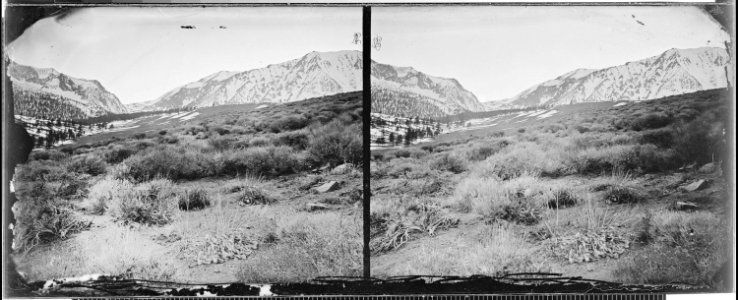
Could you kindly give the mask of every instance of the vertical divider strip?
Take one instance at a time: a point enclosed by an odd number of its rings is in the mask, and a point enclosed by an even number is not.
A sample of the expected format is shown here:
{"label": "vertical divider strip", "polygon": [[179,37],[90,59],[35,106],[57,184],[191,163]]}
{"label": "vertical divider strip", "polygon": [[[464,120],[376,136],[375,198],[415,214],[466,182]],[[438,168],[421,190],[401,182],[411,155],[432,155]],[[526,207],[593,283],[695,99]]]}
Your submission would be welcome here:
{"label": "vertical divider strip", "polygon": [[371,72],[371,6],[363,6],[362,28],[362,60],[363,64],[362,69],[362,84],[363,88],[362,93],[363,108],[362,112],[363,116],[362,133],[363,141],[362,145],[363,153],[363,254],[363,275],[365,279],[371,278],[370,265],[370,246],[369,248],[370,237],[370,152],[371,84],[370,80]]}

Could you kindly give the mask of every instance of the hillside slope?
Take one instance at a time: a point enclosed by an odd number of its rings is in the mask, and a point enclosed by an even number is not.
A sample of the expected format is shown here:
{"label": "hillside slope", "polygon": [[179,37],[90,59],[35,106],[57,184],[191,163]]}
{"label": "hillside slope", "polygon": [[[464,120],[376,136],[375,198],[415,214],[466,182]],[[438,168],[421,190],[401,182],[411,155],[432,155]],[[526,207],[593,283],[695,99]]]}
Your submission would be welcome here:
{"label": "hillside slope", "polygon": [[11,62],[8,66],[8,74],[12,81],[15,110],[15,114],[37,117],[70,119],[97,116],[109,113],[124,113],[128,111],[115,95],[104,88],[101,83],[96,80],[83,79],[72,77],[51,68],[36,68]]}

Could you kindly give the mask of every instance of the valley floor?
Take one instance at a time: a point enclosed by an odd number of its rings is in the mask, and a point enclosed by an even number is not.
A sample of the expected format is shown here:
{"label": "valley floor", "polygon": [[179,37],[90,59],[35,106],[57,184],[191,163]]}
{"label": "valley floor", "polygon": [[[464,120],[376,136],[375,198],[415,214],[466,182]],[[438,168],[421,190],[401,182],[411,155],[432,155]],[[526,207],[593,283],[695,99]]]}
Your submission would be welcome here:
{"label": "valley floor", "polygon": [[[30,281],[72,277],[87,274],[115,274],[138,278],[189,283],[223,283],[244,281],[251,283],[303,280],[344,271],[347,275],[360,273],[361,251],[361,228],[360,201],[349,203],[338,199],[361,191],[361,175],[357,170],[351,169],[341,174],[326,171],[321,174],[309,174],[272,180],[256,180],[252,178],[232,179],[206,179],[175,184],[174,189],[202,188],[212,196],[214,203],[205,209],[179,213],[172,223],[162,226],[146,226],[116,222],[109,214],[98,215],[92,212],[93,198],[83,199],[75,203],[76,213],[80,219],[91,224],[90,229],[79,233],[66,240],[40,247],[29,252],[14,255],[18,269]],[[351,261],[339,266],[309,266],[310,262],[300,262],[300,252],[310,244],[295,244],[288,236],[297,234],[318,238],[327,238],[333,235],[354,240],[345,241],[343,248],[332,248],[346,253],[324,253],[325,263],[337,256]],[[275,198],[277,202],[267,205],[240,205],[236,194],[227,189],[239,184],[255,185]],[[332,180],[340,184],[340,189],[320,194],[312,189]],[[112,180],[108,178],[98,178],[98,182],[90,190],[107,189]],[[246,248],[238,239],[248,243]],[[289,252],[295,256],[287,259]]]}
{"label": "valley floor", "polygon": [[[403,275],[498,275],[523,272],[552,272],[570,276],[633,284],[663,284],[675,282],[706,286],[719,285],[721,280],[717,272],[729,262],[732,246],[731,223],[734,206],[729,198],[723,161],[726,156],[724,140],[728,96],[725,90],[714,90],[625,105],[611,103],[557,107],[556,113],[544,118],[535,118],[533,111],[518,122],[507,122],[439,135],[432,142],[396,149],[373,151],[371,166],[371,226],[372,275],[379,277]],[[499,117],[509,119],[513,114]]]}

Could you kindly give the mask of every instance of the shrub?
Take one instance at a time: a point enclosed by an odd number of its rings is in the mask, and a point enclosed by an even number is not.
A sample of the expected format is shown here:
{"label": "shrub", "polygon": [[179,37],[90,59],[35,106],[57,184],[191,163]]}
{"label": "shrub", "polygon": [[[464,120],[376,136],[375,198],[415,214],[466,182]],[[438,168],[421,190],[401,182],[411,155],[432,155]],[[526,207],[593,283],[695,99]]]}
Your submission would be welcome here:
{"label": "shrub", "polygon": [[579,201],[579,199],[567,190],[563,189],[559,189],[554,191],[552,196],[547,202],[548,207],[554,209],[565,208],[575,206]]}
{"label": "shrub", "polygon": [[670,149],[659,149],[657,146],[650,144],[638,145],[635,149],[635,160],[629,164],[629,168],[635,170],[639,170],[643,172],[655,172],[671,170],[679,167],[680,163],[674,150]]}
{"label": "shrub", "polygon": [[36,161],[29,161],[31,162],[19,166],[15,175],[16,180],[20,182],[25,182],[42,181],[46,182],[63,180],[69,176],[68,170],[56,162],[52,163]]}
{"label": "shrub", "polygon": [[233,148],[234,144],[237,140],[232,138],[216,137],[212,137],[207,140],[207,141],[210,147],[217,151],[224,151],[229,150]]}
{"label": "shrub", "polygon": [[489,157],[478,170],[482,176],[495,177],[504,180],[515,178],[527,174],[535,176],[541,175],[554,177],[570,173],[571,167],[564,163],[569,153],[558,147],[553,146],[549,147],[544,151],[538,144],[531,142],[520,142],[512,146],[508,146],[498,153]]}
{"label": "shrub", "polygon": [[271,132],[278,133],[284,131],[290,131],[297,130],[301,129],[305,127],[309,124],[309,120],[301,115],[291,115],[289,116],[272,121],[268,126]]}
{"label": "shrub", "polygon": [[191,210],[200,210],[210,206],[211,202],[207,194],[204,190],[200,189],[186,190],[184,194],[180,194],[178,198],[178,206],[180,210],[190,211]]}
{"label": "shrub", "polygon": [[418,148],[405,148],[403,149],[398,149],[389,151],[385,154],[388,156],[393,156],[397,158],[420,158],[426,155],[427,153],[426,151],[417,149]]}
{"label": "shrub", "polygon": [[179,142],[179,139],[175,136],[165,135],[163,136],[159,136],[158,138],[158,142],[161,144],[175,144]]}
{"label": "shrub", "polygon": [[280,226],[276,233],[266,237],[267,241],[275,238],[269,236],[277,235],[280,242],[256,252],[242,263],[236,275],[241,282],[292,282],[312,279],[318,276],[331,276],[337,274],[348,276],[359,276],[361,272],[362,251],[361,224],[359,220],[353,221],[337,214],[328,213],[317,215],[296,216],[287,224]]}
{"label": "shrub", "polygon": [[503,140],[499,141],[493,143],[475,146],[466,151],[466,155],[467,159],[471,161],[482,161],[493,155],[509,145],[509,141]]}
{"label": "shrub", "polygon": [[103,154],[103,157],[106,162],[110,164],[116,164],[121,162],[138,152],[138,150],[130,148],[123,146],[117,146],[111,150],[107,151]]}
{"label": "shrub", "polygon": [[276,199],[270,196],[260,189],[259,188],[247,185],[243,185],[240,190],[238,197],[238,203],[241,205],[263,205],[270,204],[276,202]]}
{"label": "shrub", "polygon": [[288,146],[296,150],[303,150],[308,148],[310,139],[308,133],[301,131],[293,131],[289,132],[285,132],[278,135],[273,140],[275,145],[279,146],[280,145]]}
{"label": "shrub", "polygon": [[110,207],[111,215],[126,224],[131,223],[137,223],[147,225],[165,225],[172,221],[174,208],[173,199],[176,195],[173,191],[171,182],[166,180],[154,180],[135,187],[124,189],[114,197]]}
{"label": "shrub", "polygon": [[630,246],[630,236],[618,230],[611,228],[601,228],[603,229],[575,233],[549,240],[548,245],[554,255],[571,263],[591,262],[603,258],[611,258],[616,259],[626,251]]}
{"label": "shrub", "polygon": [[134,134],[133,137],[135,139],[140,139],[138,140],[145,138],[146,136],[146,134],[144,133],[136,133],[138,134]]}
{"label": "shrub", "polygon": [[499,220],[503,220],[525,225],[536,225],[541,219],[541,213],[536,205],[531,201],[527,199],[518,198],[509,202],[497,206],[488,217],[493,222]]}
{"label": "shrub", "polygon": [[399,248],[407,242],[424,235],[433,236],[439,231],[446,230],[457,225],[459,221],[446,216],[438,206],[425,202],[410,205],[406,210],[414,212],[397,220],[387,220],[381,216],[373,213],[370,223],[373,228],[369,246],[372,254],[377,254],[382,253]]}
{"label": "shrub", "polygon": [[103,160],[98,157],[94,155],[81,155],[79,156],[72,157],[71,161],[67,165],[67,169],[71,172],[83,173],[88,174],[94,176],[106,173],[106,164]]}
{"label": "shrub", "polygon": [[230,130],[224,128],[218,127],[214,127],[210,128],[210,131],[217,133],[220,135],[225,135],[230,133]]}
{"label": "shrub", "polygon": [[609,187],[605,194],[605,199],[608,203],[615,204],[632,204],[641,202],[643,199],[636,191],[631,188],[616,186],[612,186],[614,187]]}
{"label": "shrub", "polygon": [[631,130],[639,131],[647,129],[653,129],[663,127],[670,124],[673,120],[672,117],[664,113],[651,113],[634,119],[630,125]]}
{"label": "shrub", "polygon": [[302,159],[291,148],[284,146],[269,146],[265,147],[253,147],[228,153],[223,160],[220,173],[230,175],[241,175],[246,174],[258,176],[277,176],[296,172],[302,170],[303,164]]}
{"label": "shrub", "polygon": [[72,234],[80,232],[89,228],[91,223],[80,220],[75,216],[72,210],[51,200],[44,203],[18,203],[16,214],[16,221],[14,229],[14,249],[23,250],[30,250],[36,246],[50,243],[59,240],[64,240],[70,237]]}
{"label": "shrub", "polygon": [[671,146],[673,142],[674,138],[671,128],[661,128],[663,129],[652,130],[646,131],[641,134],[640,139],[640,143],[645,144],[652,144],[662,148],[666,148]]}
{"label": "shrub", "polygon": [[433,169],[439,170],[443,170],[458,174],[464,172],[467,168],[465,160],[456,156],[446,153],[437,157],[431,161],[430,166]]}
{"label": "shrub", "polygon": [[63,152],[56,150],[39,150],[31,152],[30,156],[30,160],[45,160],[60,161],[68,157],[69,155]]}
{"label": "shrub", "polygon": [[249,140],[249,146],[254,147],[268,146],[272,145],[272,140],[268,137],[262,136],[258,136]]}
{"label": "shrub", "polygon": [[723,138],[723,127],[722,123],[709,123],[704,116],[686,124],[681,124],[675,127],[676,134],[674,149],[680,161],[687,164],[694,162],[701,164],[713,161],[718,161],[725,158],[726,144]]}
{"label": "shrub", "polygon": [[128,168],[124,170],[123,177],[127,178],[140,182],[150,180],[158,177],[171,179],[174,180],[185,179],[189,180],[202,178],[215,175],[217,170],[216,165],[211,155],[207,155],[195,149],[191,148],[164,146],[160,146],[153,149],[148,149],[144,152],[140,152],[124,161]]}
{"label": "shrub", "polygon": [[316,166],[327,164],[335,166],[344,163],[351,163],[359,166],[363,164],[362,155],[363,157],[362,138],[360,125],[356,124],[346,126],[337,121],[333,121],[311,132],[309,146],[307,150],[309,159],[312,164]]}

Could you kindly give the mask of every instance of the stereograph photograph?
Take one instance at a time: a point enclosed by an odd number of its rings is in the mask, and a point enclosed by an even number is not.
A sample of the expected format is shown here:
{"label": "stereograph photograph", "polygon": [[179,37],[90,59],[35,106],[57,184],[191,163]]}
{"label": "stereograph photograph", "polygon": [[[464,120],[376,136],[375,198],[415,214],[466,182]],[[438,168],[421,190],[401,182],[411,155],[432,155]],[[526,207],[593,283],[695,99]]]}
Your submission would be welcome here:
{"label": "stereograph photograph", "polygon": [[726,143],[734,81],[733,48],[727,23],[721,23],[727,10],[689,6],[595,6],[581,7],[545,6],[437,7],[375,7],[372,16],[372,33],[382,37],[383,47],[372,52],[371,85],[371,275],[501,275],[542,272],[629,284],[653,284],[682,283],[713,286],[725,282],[721,275],[732,268],[732,200],[728,198],[726,175],[729,171]]}
{"label": "stereograph photograph", "polygon": [[732,292],[734,287],[735,98],[734,5],[573,5],[569,4],[337,5],[285,4],[25,6],[13,1],[3,14],[3,158],[3,297],[170,296],[266,296],[471,294]]}
{"label": "stereograph photograph", "polygon": [[362,147],[361,47],[352,41],[356,32],[361,32],[361,8],[278,7],[99,7],[67,9],[36,22],[6,46],[15,120],[27,130],[28,138],[12,142],[33,146],[28,161],[17,166],[12,183],[15,194],[12,248],[9,252],[18,272],[29,282],[97,275],[188,283],[247,282],[297,282],[324,275],[360,276],[362,255],[361,181]]}

